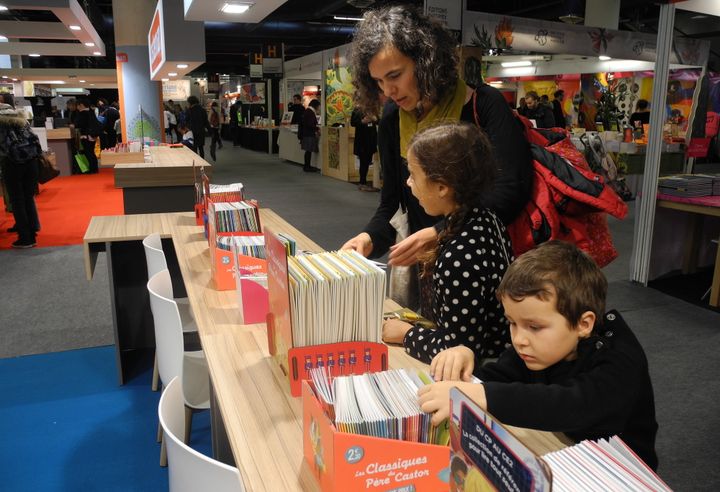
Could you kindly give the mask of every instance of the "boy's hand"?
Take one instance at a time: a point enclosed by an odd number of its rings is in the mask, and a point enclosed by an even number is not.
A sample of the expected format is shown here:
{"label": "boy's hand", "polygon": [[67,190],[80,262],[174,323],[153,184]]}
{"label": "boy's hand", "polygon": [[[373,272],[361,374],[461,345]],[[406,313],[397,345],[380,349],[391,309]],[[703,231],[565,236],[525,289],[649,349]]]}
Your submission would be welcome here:
{"label": "boy's hand", "polygon": [[443,351],[433,358],[430,367],[430,375],[437,381],[470,381],[473,373],[475,358],[473,351],[467,347],[460,345]]}
{"label": "boy's hand", "polygon": [[422,411],[428,413],[433,413],[432,424],[437,426],[445,419],[449,417],[450,409],[450,401],[449,392],[452,387],[456,387],[462,391],[484,410],[487,410],[487,403],[483,384],[478,384],[462,382],[443,381],[427,385],[418,390],[419,405]]}
{"label": "boy's hand", "polygon": [[413,325],[397,319],[390,318],[383,322],[383,329],[382,338],[384,342],[391,343],[402,344],[406,333],[411,329]]}

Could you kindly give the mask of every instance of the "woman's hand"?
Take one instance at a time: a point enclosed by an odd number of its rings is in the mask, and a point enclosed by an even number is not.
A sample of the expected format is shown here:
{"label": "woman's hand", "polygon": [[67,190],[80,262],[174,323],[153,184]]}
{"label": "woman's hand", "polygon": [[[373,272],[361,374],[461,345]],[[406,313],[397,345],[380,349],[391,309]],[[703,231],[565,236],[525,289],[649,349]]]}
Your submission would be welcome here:
{"label": "woman's hand", "polygon": [[392,266],[409,266],[418,262],[418,255],[434,246],[437,242],[437,232],[432,226],[418,231],[396,244],[390,247],[388,264]]}
{"label": "woman's hand", "polygon": [[365,257],[368,257],[372,251],[373,247],[372,240],[369,234],[365,232],[359,234],[353,238],[347,241],[342,247],[343,250],[351,249],[356,251]]}
{"label": "woman's hand", "polygon": [[406,333],[411,329],[413,325],[397,319],[391,318],[383,321],[383,329],[382,338],[384,342],[389,343],[402,344]]}
{"label": "woman's hand", "polygon": [[473,351],[467,347],[461,345],[441,351],[431,362],[430,371],[431,376],[437,381],[470,381],[473,373],[475,358]]}

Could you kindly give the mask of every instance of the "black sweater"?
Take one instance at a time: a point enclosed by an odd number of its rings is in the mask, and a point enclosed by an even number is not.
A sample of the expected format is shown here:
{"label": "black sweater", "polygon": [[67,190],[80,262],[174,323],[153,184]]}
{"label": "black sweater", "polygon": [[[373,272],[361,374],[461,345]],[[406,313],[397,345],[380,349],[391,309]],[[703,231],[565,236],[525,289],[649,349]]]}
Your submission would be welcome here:
{"label": "black sweater", "polygon": [[[477,88],[476,110],[480,126],[487,134],[493,147],[498,173],[494,184],[482,204],[494,211],[504,224],[510,224],[527,203],[532,185],[533,171],[529,147],[519,122],[513,115],[501,93],[489,85],[482,85]],[[408,220],[411,234],[424,228],[434,226],[441,218],[427,215],[406,184],[409,175],[405,161],[400,155],[399,108],[390,102],[386,107],[378,128],[378,144],[383,174],[383,185],[379,205],[374,215],[364,230],[370,235],[373,243],[372,257],[382,257],[395,242],[396,232],[388,223],[401,204],[408,213]],[[472,98],[462,109],[460,120],[469,123],[475,122]]]}
{"label": "black sweater", "polygon": [[542,371],[530,371],[512,347],[503,353],[498,361],[476,369],[475,374],[484,383],[487,401],[487,410],[502,422],[510,425],[555,432],[562,432],[575,441],[604,438],[617,434],[653,469],[657,469],[658,461],[655,449],[655,440],[658,427],[655,416],[654,396],[645,354],[639,342],[617,311],[609,311],[602,325],[596,324],[592,337],[579,342],[578,357],[575,361],[562,361]]}

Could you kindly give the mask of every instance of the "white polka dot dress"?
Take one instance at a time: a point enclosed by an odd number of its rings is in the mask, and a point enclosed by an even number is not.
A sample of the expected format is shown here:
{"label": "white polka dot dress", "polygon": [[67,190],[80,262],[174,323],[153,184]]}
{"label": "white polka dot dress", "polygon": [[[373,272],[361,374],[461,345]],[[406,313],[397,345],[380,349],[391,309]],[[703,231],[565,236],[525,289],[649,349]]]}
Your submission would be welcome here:
{"label": "white polka dot dress", "polygon": [[501,303],[495,297],[496,290],[512,258],[512,249],[505,228],[490,210],[476,208],[469,213],[464,226],[441,248],[436,261],[432,279],[433,293],[433,317],[438,329],[428,329],[415,326],[407,332],[404,341],[405,349],[411,356],[428,363],[442,350],[459,345],[464,345],[472,349],[479,358],[498,357],[510,342],[508,325],[504,317]]}

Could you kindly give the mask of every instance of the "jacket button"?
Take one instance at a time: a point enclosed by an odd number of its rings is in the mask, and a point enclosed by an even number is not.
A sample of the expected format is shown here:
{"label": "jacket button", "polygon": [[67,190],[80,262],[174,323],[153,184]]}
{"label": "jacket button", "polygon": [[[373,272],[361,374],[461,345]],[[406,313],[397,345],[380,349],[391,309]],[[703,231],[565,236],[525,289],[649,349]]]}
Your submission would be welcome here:
{"label": "jacket button", "polygon": [[596,349],[601,349],[604,345],[605,344],[601,341],[597,341],[595,345]]}
{"label": "jacket button", "polygon": [[613,332],[612,330],[608,330],[605,334],[606,337],[612,337],[614,333]]}
{"label": "jacket button", "polygon": [[610,321],[614,321],[616,318],[617,317],[613,314],[611,313],[607,315],[607,319]]}

